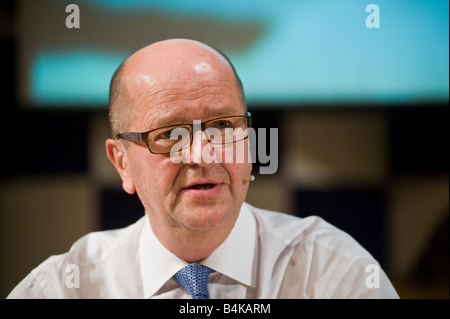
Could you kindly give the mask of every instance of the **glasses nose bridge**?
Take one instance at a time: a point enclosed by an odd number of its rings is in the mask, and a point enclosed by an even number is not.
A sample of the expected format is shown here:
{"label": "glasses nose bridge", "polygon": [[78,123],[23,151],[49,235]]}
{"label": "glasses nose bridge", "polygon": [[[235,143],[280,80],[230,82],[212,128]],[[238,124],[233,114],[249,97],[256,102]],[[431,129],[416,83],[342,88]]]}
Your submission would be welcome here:
{"label": "glasses nose bridge", "polygon": [[[189,124],[190,128],[190,143],[188,148],[189,150],[188,154],[189,158],[189,163],[193,163],[201,165],[205,164],[203,157],[203,150],[209,142],[209,139],[205,131],[206,127],[207,121],[202,123],[198,120],[197,122],[195,119],[193,124]],[[200,133],[200,135],[197,134]]]}
{"label": "glasses nose bridge", "polygon": [[193,124],[187,124],[190,126],[192,135],[193,135],[197,132],[200,131],[204,132],[206,128],[206,124],[210,121],[200,122],[200,120],[195,120],[194,119]]}
{"label": "glasses nose bridge", "polygon": [[206,124],[210,121],[200,122],[200,120],[195,120],[194,119],[193,124],[189,124],[190,130],[190,141],[191,145],[190,145],[192,148],[192,144],[197,133],[199,132],[203,133],[207,140],[208,140],[208,136],[205,130],[206,130]]}

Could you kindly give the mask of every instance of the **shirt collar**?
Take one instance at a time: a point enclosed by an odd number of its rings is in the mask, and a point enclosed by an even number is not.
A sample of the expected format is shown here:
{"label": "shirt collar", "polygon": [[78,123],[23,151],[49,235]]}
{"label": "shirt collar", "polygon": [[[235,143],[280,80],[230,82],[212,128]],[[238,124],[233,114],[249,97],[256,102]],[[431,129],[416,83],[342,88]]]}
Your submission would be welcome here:
{"label": "shirt collar", "polygon": [[232,231],[225,241],[208,257],[201,263],[208,267],[248,286],[254,286],[252,279],[253,265],[256,242],[256,222],[247,204],[245,202],[241,208],[240,214]]}
{"label": "shirt collar", "polygon": [[[225,241],[208,257],[201,263],[212,269],[248,286],[253,286],[252,279],[253,262],[254,258],[256,241],[256,222],[246,203],[243,203],[239,216],[232,231]],[[145,216],[144,226],[140,238],[140,244],[139,253],[140,255],[144,297],[148,298],[155,294],[161,287],[181,269],[188,264],[185,261],[179,258],[164,247],[156,237],[151,229],[150,223],[147,216]]]}
{"label": "shirt collar", "polygon": [[140,249],[141,270],[143,283],[144,297],[148,298],[155,294],[160,288],[182,268],[187,265],[187,263],[172,253],[164,247],[156,237],[151,229],[150,223],[147,215],[145,215],[145,223],[140,240]]}

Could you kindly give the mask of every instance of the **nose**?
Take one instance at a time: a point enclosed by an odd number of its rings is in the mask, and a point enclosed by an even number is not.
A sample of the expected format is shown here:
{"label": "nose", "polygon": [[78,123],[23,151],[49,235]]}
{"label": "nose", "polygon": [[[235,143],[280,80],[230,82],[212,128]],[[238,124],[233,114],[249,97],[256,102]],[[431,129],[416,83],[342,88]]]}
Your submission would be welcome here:
{"label": "nose", "polygon": [[192,142],[190,148],[188,148],[189,164],[195,164],[201,166],[205,166],[211,163],[214,159],[215,155],[214,150],[207,138],[205,134],[201,129],[197,131],[193,132]]}

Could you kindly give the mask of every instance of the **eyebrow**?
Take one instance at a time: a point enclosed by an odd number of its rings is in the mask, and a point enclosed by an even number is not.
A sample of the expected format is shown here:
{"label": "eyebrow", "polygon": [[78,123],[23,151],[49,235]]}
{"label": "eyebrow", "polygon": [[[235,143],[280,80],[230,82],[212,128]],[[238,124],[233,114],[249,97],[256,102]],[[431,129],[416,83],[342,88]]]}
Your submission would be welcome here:
{"label": "eyebrow", "polygon": [[236,115],[246,115],[244,114],[237,114],[233,112],[231,108],[224,108],[216,112],[208,112],[205,114],[211,115],[200,119],[196,118],[190,119],[188,118],[188,114],[184,113],[178,113],[172,116],[168,117],[162,116],[162,120],[159,119],[155,122],[156,126],[150,129],[156,129],[162,127],[183,124],[192,124],[194,120],[199,120],[202,122],[217,118]]}

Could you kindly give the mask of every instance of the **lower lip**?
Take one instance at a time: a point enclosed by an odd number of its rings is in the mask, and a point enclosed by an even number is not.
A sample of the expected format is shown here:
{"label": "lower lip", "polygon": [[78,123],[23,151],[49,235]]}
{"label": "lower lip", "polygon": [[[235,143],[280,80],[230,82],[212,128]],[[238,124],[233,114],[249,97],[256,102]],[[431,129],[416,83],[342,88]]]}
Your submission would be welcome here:
{"label": "lower lip", "polygon": [[187,195],[195,197],[211,197],[219,195],[223,188],[224,184],[214,184],[214,186],[210,188],[206,189],[199,189],[185,188],[181,191]]}

